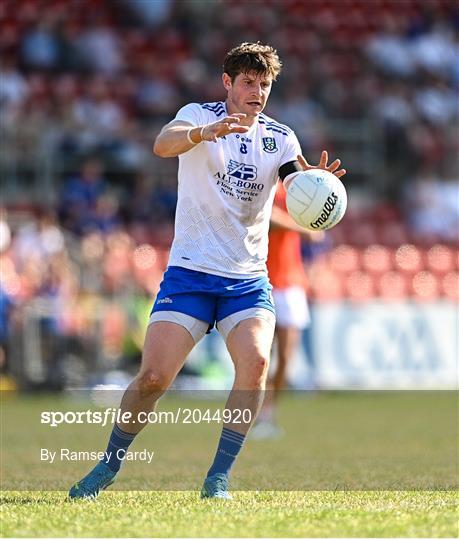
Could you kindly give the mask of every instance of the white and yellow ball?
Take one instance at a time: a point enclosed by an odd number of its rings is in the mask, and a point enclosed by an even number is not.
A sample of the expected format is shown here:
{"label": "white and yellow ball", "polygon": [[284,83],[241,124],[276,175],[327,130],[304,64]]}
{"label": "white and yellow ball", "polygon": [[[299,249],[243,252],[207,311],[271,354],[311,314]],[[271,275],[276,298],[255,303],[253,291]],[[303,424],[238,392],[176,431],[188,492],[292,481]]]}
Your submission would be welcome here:
{"label": "white and yellow ball", "polygon": [[346,211],[347,205],[347,194],[343,183],[332,173],[319,169],[312,169],[298,173],[288,185],[286,201],[288,212],[297,224],[306,229],[314,231],[330,229],[339,223]]}

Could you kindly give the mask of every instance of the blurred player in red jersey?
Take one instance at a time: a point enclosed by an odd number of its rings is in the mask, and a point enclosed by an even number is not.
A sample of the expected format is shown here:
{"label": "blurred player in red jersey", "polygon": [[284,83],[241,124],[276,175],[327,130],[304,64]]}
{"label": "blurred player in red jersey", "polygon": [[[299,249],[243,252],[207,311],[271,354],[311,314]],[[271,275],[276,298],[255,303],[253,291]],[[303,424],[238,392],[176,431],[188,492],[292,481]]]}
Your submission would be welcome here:
{"label": "blurred player in red jersey", "polygon": [[320,231],[316,232],[308,231],[299,227],[288,214],[286,204],[286,192],[283,184],[279,183],[276,191],[271,219],[271,225],[269,235],[269,247],[267,263],[269,279],[273,287],[273,295],[276,312],[276,322],[275,333],[277,344],[277,362],[268,386],[270,391],[266,396],[265,402],[259,417],[259,421],[253,431],[253,438],[269,438],[281,435],[282,431],[276,424],[276,408],[280,393],[285,385],[287,366],[299,346],[303,330],[310,325],[310,316],[306,293],[307,280],[301,253],[302,237],[311,242],[321,242],[325,235]]}

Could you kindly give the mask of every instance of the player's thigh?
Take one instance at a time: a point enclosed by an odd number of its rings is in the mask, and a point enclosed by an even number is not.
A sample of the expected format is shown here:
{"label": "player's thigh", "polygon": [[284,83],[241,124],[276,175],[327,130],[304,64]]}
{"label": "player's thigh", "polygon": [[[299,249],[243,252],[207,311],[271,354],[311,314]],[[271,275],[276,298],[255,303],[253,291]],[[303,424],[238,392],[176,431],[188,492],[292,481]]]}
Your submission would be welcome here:
{"label": "player's thigh", "polygon": [[227,347],[235,366],[236,372],[245,372],[253,370],[260,371],[265,371],[268,366],[274,333],[274,316],[270,317],[268,312],[266,318],[256,317],[248,318],[240,321],[229,333],[226,341]]}
{"label": "player's thigh", "polygon": [[143,350],[140,374],[141,375],[147,372],[160,378],[167,382],[175,377],[183,365],[187,356],[194,346],[195,342],[189,331],[184,327],[179,324],[167,321],[158,321],[149,325],[146,336]]}

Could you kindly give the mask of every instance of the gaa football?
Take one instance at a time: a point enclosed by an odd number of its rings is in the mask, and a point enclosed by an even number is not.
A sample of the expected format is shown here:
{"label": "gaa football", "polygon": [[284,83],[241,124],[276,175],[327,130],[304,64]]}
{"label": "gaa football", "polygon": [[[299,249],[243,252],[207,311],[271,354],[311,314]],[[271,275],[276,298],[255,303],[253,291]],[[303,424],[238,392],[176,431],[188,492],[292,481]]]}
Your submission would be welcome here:
{"label": "gaa football", "polygon": [[326,230],[336,226],[344,216],[347,206],[347,195],[344,185],[336,176],[329,172],[321,169],[311,169],[297,174],[287,187],[287,194],[286,201],[288,212],[298,225],[309,230]]}

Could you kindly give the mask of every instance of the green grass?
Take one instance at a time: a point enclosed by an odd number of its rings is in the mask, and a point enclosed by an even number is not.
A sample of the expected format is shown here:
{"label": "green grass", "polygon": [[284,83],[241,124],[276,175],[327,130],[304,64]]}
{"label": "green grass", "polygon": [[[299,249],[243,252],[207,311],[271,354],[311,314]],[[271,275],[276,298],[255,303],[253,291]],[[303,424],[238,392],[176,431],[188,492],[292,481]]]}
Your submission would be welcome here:
{"label": "green grass", "polygon": [[458,531],[457,493],[447,492],[235,492],[233,501],[200,501],[197,492],[111,492],[107,491],[95,502],[67,502],[63,492],[6,492],[2,498],[2,523],[1,532],[3,537],[214,537],[457,537]]}
{"label": "green grass", "polygon": [[[458,395],[454,392],[337,393],[284,395],[279,417],[287,435],[278,441],[247,441],[232,474],[233,501],[200,501],[197,491],[214,453],[221,427],[217,424],[148,426],[130,448],[155,450],[152,464],[133,462],[124,466],[116,483],[95,502],[66,501],[66,490],[92,467],[95,463],[59,462],[52,465],[39,461],[40,448],[68,447],[75,450],[104,450],[110,429],[84,425],[52,428],[40,424],[40,412],[46,410],[85,410],[91,404],[62,396],[26,397],[8,396],[2,400],[2,451],[1,466],[2,496],[1,535],[5,537],[264,537],[458,537]],[[179,405],[215,409],[219,403],[191,398],[187,400],[173,394],[161,403],[161,410],[172,410]]]}
{"label": "green grass", "polygon": [[[232,483],[235,490],[313,491],[318,490],[451,490],[457,488],[457,451],[458,447],[457,392],[400,392],[396,393],[323,393],[313,397],[303,394],[286,394],[281,403],[280,420],[287,434],[282,439],[271,441],[247,441],[235,468]],[[53,397],[18,399],[13,396],[2,403],[2,487],[6,490],[41,490],[58,491],[65,490],[77,479],[82,477],[96,462],[58,461],[52,464],[40,461],[40,448],[47,448],[55,451],[64,448],[87,451],[104,451],[111,428],[92,425],[63,425],[54,428],[40,424],[40,411],[83,410],[95,407],[86,401],[73,401],[63,397]],[[148,426],[136,439],[130,449],[155,451],[153,463],[137,462],[127,463],[116,486],[118,490],[161,490],[188,491],[198,489],[213,457],[221,428],[219,424],[168,424]],[[173,410],[179,406],[216,409],[219,403],[182,398],[173,394],[159,404],[163,410]]]}

